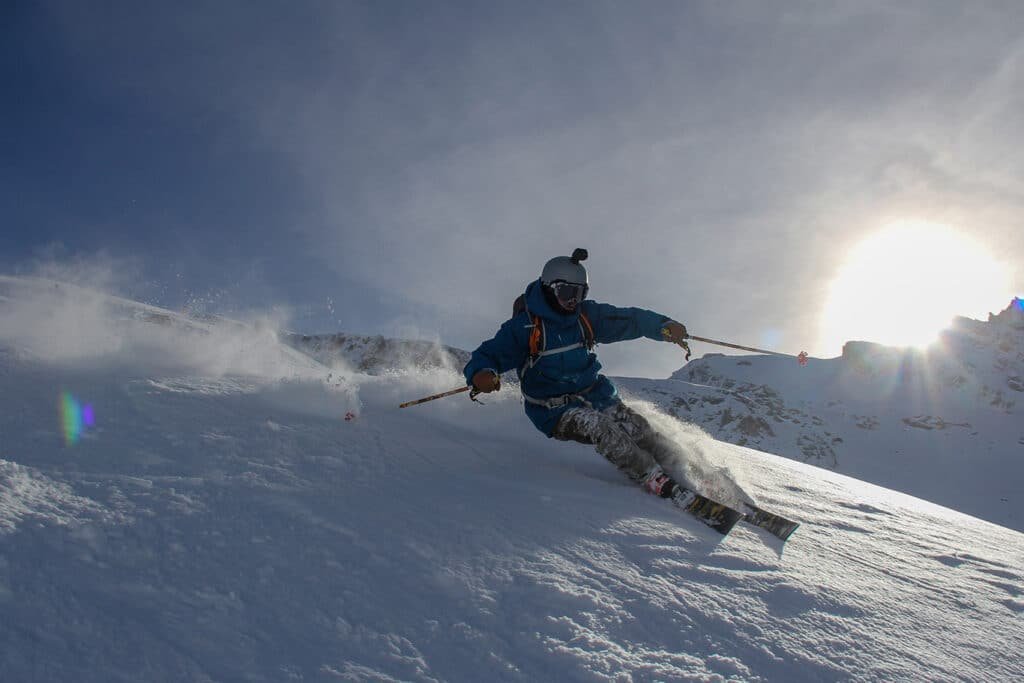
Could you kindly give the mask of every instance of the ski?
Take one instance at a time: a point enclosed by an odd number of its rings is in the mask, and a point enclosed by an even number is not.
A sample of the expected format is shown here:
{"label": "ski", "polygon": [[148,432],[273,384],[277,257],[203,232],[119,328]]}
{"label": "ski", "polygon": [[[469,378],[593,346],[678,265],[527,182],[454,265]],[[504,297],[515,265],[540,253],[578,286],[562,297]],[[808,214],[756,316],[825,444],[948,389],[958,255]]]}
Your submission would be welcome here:
{"label": "ski", "polygon": [[705,524],[723,535],[727,535],[730,531],[740,520],[744,518],[744,514],[725,505],[712,500],[704,496],[676,485],[673,489],[670,497],[674,505],[686,511]]}
{"label": "ski", "polygon": [[783,541],[787,540],[800,525],[779,515],[764,510],[750,503],[743,503],[749,511],[741,517],[745,522],[766,530]]}

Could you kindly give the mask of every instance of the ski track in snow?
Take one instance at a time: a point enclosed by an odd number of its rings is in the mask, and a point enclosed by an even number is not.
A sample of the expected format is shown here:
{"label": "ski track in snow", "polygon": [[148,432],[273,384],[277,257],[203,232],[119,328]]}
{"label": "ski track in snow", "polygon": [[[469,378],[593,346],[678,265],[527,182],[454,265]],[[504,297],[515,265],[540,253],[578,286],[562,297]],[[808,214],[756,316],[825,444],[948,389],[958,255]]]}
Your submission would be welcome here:
{"label": "ski track in snow", "polygon": [[[737,485],[763,506],[803,522],[785,547],[763,531],[740,525],[725,540],[667,503],[643,493],[588,447],[545,439],[530,426],[512,392],[502,392],[480,407],[460,397],[398,411],[397,402],[457,385],[461,379],[445,373],[346,377],[341,390],[315,378],[328,370],[288,354],[296,372],[270,376],[140,371],[136,361],[128,368],[55,365],[9,351],[0,355],[5,410],[0,411],[0,603],[1,680],[15,681],[221,680],[618,681],[1020,680],[1024,675],[1024,535],[932,504],[811,466],[692,435],[708,463],[743,475]],[[54,399],[64,389],[95,404],[98,424],[74,448],[62,445]],[[355,421],[340,419],[357,408]]]}

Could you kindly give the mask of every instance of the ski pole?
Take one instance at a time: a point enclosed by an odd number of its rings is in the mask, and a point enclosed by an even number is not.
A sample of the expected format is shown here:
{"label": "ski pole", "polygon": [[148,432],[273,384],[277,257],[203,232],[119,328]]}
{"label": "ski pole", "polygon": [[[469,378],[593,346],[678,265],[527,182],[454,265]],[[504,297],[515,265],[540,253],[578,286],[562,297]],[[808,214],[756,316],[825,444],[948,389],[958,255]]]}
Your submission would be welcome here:
{"label": "ski pole", "polygon": [[442,398],[454,395],[468,391],[471,391],[471,396],[474,400],[478,392],[467,385],[459,388],[444,392],[400,404],[398,408],[403,408],[420,404]]}
{"label": "ski pole", "polygon": [[[750,347],[726,342],[692,335],[688,335],[688,340],[694,340],[726,347],[758,353],[789,357],[794,357],[790,354]],[[804,350],[795,356],[802,367],[808,363],[808,354]]]}

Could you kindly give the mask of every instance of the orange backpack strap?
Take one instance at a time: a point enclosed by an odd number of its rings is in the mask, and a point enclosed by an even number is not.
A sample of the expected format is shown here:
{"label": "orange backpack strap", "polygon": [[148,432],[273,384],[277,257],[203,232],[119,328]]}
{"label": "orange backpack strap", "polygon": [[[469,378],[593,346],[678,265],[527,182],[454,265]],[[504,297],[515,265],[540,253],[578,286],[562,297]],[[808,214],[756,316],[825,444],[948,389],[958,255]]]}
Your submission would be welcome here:
{"label": "orange backpack strap", "polygon": [[543,350],[543,327],[542,322],[539,316],[532,316],[533,328],[530,334],[529,341],[529,353],[531,357],[537,357]]}
{"label": "orange backpack strap", "polygon": [[528,340],[528,349],[529,353],[523,366],[519,371],[520,380],[524,379],[526,371],[534,365],[543,353],[546,342],[544,336],[543,323],[539,316],[534,315],[527,309],[525,311],[533,323],[527,327],[532,327]]}
{"label": "orange backpack strap", "polygon": [[587,315],[581,310],[579,316],[581,326],[583,333],[585,345],[588,350],[592,350],[595,345],[595,337],[592,325]]}

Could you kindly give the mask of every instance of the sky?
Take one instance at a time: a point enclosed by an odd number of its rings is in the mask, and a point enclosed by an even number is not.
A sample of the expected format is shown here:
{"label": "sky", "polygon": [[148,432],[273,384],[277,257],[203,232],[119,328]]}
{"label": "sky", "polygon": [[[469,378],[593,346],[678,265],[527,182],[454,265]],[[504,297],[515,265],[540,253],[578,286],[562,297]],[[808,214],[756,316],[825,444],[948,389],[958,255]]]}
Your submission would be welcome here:
{"label": "sky", "polygon": [[[0,10],[0,272],[90,280],[150,303],[234,315],[274,309],[292,330],[426,338],[472,350],[508,317],[513,300],[552,257],[586,247],[593,299],[652,309],[682,321],[693,334],[792,353],[838,356],[843,339],[878,339],[923,300],[975,317],[1000,310],[1024,290],[1024,140],[1024,6],[1017,2],[493,2],[13,2]],[[598,349],[611,374],[665,377],[683,363],[676,347],[634,341]],[[865,242],[903,222],[918,228],[888,251],[915,286],[877,269]],[[932,240],[930,228],[954,231],[960,241]],[[971,284],[996,269],[1002,276],[982,289]],[[873,311],[888,305],[888,313],[869,324]],[[698,354],[723,349],[694,345]],[[960,260],[983,253],[962,270]]]}

